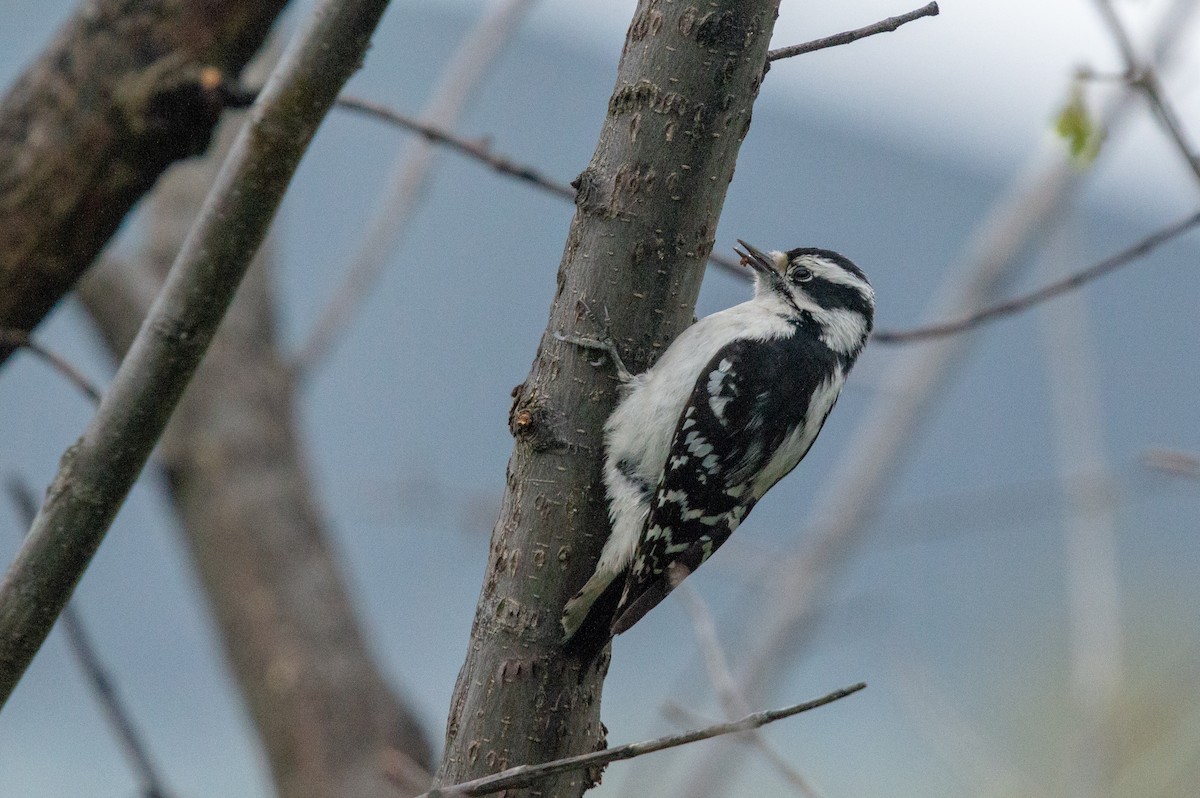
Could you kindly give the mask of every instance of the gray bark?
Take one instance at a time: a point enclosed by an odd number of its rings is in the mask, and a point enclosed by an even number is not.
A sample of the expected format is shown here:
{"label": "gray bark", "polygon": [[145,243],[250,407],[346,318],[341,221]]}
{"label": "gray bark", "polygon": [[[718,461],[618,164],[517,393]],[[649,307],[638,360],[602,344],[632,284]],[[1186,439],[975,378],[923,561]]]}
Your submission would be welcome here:
{"label": "gray bark", "polygon": [[[549,323],[530,374],[516,392],[509,424],[516,440],[465,663],[459,675],[448,722],[445,754],[435,782],[444,786],[519,764],[545,761],[604,747],[606,740],[598,715],[607,652],[590,668],[562,656],[560,609],[591,572],[608,530],[601,477],[601,424],[612,406],[616,388],[611,369],[589,365],[594,355],[554,339],[556,330],[595,336],[606,321],[628,366],[643,370],[691,319],[705,260],[712,247],[718,218],[764,69],[778,2],[723,0],[699,7],[642,0],[629,30],[616,83],[596,152],[577,182],[577,213],[569,231]],[[579,795],[598,778],[598,773],[569,773],[547,779],[538,789],[520,794]]]}

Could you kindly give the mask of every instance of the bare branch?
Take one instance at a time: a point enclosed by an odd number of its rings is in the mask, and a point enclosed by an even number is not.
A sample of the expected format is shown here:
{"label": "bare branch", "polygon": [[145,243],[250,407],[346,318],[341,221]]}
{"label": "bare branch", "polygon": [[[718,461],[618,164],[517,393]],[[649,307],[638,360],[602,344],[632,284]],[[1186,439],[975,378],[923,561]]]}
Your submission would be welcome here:
{"label": "bare branch", "polygon": [[522,765],[491,775],[454,785],[431,790],[417,798],[454,798],[489,795],[504,790],[529,786],[541,778],[565,772],[606,765],[612,762],[625,760],[719,736],[756,729],[773,722],[832,703],[864,689],[866,684],[861,682],[832,692],[818,699],[779,709],[756,712],[735,721],[721,723],[695,730],[576,756],[568,757],[537,765]]}
{"label": "bare branch", "polygon": [[65,455],[45,503],[0,587],[0,705],[6,701],[64,607],[146,461],[206,349],[270,223],[309,141],[346,80],[360,65],[377,22],[388,4],[385,0],[323,0],[312,13],[306,27],[296,35],[254,107],[159,296],[83,437]]}
{"label": "bare branch", "polygon": [[556,181],[531,166],[520,164],[507,157],[493,152],[486,138],[472,140],[454,133],[443,126],[423,121],[402,113],[383,104],[355,96],[341,95],[336,102],[336,107],[366,115],[420,135],[430,142],[448,147],[458,153],[477,160],[501,174],[531,183],[546,192],[555,194],[564,199],[574,201],[575,189],[565,183]]}
{"label": "bare branch", "polygon": [[[710,682],[717,693],[725,716],[730,719],[749,711],[747,704],[729,667],[728,660],[717,636],[715,624],[708,606],[696,591],[685,582],[677,587],[675,591],[685,608],[692,622],[694,633],[708,672]],[[816,793],[803,775],[759,732],[751,731],[747,733],[748,739],[763,756],[779,771],[782,777],[808,798],[816,798]]]}
{"label": "bare branch", "polygon": [[[432,143],[448,147],[457,153],[479,161],[499,173],[528,183],[544,191],[573,202],[576,195],[576,189],[570,185],[552,179],[533,166],[519,163],[492,150],[487,138],[473,140],[457,135],[441,126],[416,119],[389,107],[360,97],[342,95],[335,104],[340,108],[364,114],[422,136]],[[750,279],[750,274],[736,259],[713,252],[709,257],[709,263],[745,279]]]}
{"label": "bare branch", "polygon": [[1189,231],[1200,223],[1200,211],[1150,235],[1123,251],[1070,276],[1019,297],[996,304],[955,321],[920,327],[905,331],[878,330],[873,336],[874,341],[888,344],[905,343],[942,337],[963,332],[996,318],[1017,314],[1043,302],[1063,294],[1110,273],[1145,256],[1161,245]]}
{"label": "bare branch", "polygon": [[[877,329],[871,337],[874,342],[886,344],[910,343],[963,332],[997,318],[1017,314],[1111,272],[1148,254],[1160,245],[1190,230],[1200,222],[1200,214],[1164,228],[1126,250],[1075,275],[1018,298],[1002,302],[956,321],[905,330]],[[530,183],[543,190],[566,199],[573,199],[576,193],[571,187],[547,177],[533,167],[517,163],[504,156],[493,153],[484,139],[474,141],[458,136],[436,126],[421,122],[378,103],[355,97],[342,97],[337,101],[340,107],[366,114],[421,135],[433,142],[447,146],[459,153],[475,159],[501,173]],[[752,277],[735,259],[712,252],[708,262],[738,277],[748,280]]]}
{"label": "bare branch", "polygon": [[823,49],[848,44],[863,38],[886,32],[893,32],[906,23],[925,17],[937,16],[940,12],[937,2],[930,2],[929,4],[908,13],[888,18],[867,26],[804,43],[781,48],[769,51],[767,58],[768,62],[796,56]]}
{"label": "bare branch", "polygon": [[20,348],[27,350],[48,364],[78,388],[92,403],[99,403],[102,393],[99,388],[85,375],[66,359],[36,342],[24,330],[8,328],[0,330],[0,351],[9,351]]}
{"label": "bare branch", "polygon": [[[436,156],[435,143],[428,139],[414,143],[395,163],[385,189],[386,195],[367,224],[361,238],[362,242],[328,304],[319,316],[295,359],[295,371],[300,377],[311,373],[330,353],[338,337],[356,314],[387,264],[388,258],[397,247],[426,187]],[[510,40],[536,0],[494,0],[455,51],[423,114],[428,122],[450,129],[456,124],[506,43]]]}
{"label": "bare branch", "polygon": [[1130,83],[1145,95],[1161,125],[1196,176],[1200,181],[1200,158],[1189,141],[1176,111],[1168,99],[1155,70],[1151,65],[1140,61],[1135,51],[1131,38],[1110,0],[1095,0],[1096,7],[1113,37],[1124,61]]}
{"label": "bare branch", "polygon": [[[63,609],[60,619],[60,627],[93,695],[99,704],[120,746],[141,784],[141,795],[145,798],[167,798],[172,794],[152,763],[143,738],[99,656],[98,652],[81,618],[69,602]],[[22,480],[15,476],[8,479],[7,488],[10,499],[18,513],[24,529],[30,529],[37,512],[36,493]]]}

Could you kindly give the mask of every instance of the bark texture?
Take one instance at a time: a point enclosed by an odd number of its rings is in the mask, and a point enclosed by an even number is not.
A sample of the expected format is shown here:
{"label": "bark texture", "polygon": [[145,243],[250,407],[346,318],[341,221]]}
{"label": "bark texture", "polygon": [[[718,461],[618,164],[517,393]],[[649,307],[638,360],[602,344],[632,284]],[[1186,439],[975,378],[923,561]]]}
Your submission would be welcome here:
{"label": "bark texture", "polygon": [[[382,678],[361,633],[328,536],[298,436],[294,383],[278,346],[266,258],[251,269],[161,441],[160,458],[168,476],[172,499],[220,630],[224,649],[262,740],[281,798],[386,797],[418,793],[428,785],[419,775],[431,769],[431,751],[417,720]],[[143,260],[102,265],[80,283],[80,294],[117,358],[128,348],[192,222],[220,162],[215,160],[174,169],[154,193],[151,240]]]}
{"label": "bark texture", "polygon": [[[172,162],[204,151],[223,108],[221,98],[198,81],[203,67],[216,68],[221,74],[237,76],[262,43],[287,0],[97,0],[83,3],[39,59],[29,67],[0,103],[0,326],[31,331],[88,267],[128,212]],[[0,348],[0,363],[11,352]]]}
{"label": "bark texture", "polygon": [[[615,88],[595,155],[575,183],[577,211],[568,235],[549,322],[530,375],[515,391],[510,424],[516,443],[465,663],[460,673],[448,721],[445,754],[435,782],[445,786],[522,763],[539,762],[600,748],[607,744],[598,711],[608,652],[591,665],[563,657],[559,617],[565,601],[588,578],[608,531],[601,475],[601,424],[613,405],[616,386],[610,368],[589,365],[595,356],[553,338],[557,330],[595,336],[606,323],[631,370],[643,370],[691,319],[705,260],[712,247],[718,217],[758,91],[777,8],[777,0],[722,0],[701,5],[641,0],[629,29]],[[521,795],[580,796],[599,774],[577,772],[549,778]]]}

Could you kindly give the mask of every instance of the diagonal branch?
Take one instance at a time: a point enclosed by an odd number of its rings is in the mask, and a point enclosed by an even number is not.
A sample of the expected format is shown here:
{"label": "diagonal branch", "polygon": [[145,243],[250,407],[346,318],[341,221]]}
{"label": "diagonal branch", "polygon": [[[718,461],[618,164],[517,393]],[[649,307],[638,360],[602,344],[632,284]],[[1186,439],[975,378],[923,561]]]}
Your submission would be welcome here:
{"label": "diagonal branch", "polygon": [[492,150],[486,138],[474,140],[455,134],[445,126],[418,119],[402,113],[383,104],[360,97],[342,94],[335,104],[341,109],[363,114],[424,137],[429,142],[447,147],[457,153],[474,159],[501,174],[530,183],[542,190],[573,202],[576,190],[568,185],[550,178],[534,167],[518,163]]}
{"label": "diagonal branch", "polygon": [[[172,795],[150,758],[145,742],[106,669],[83,621],[69,602],[61,613],[61,630],[85,677],[90,690],[102,708],[110,726],[139,780],[143,798],[167,798]],[[22,480],[13,476],[8,482],[8,493],[26,530],[31,526],[38,510],[34,491]]]}
{"label": "diagonal branch", "polygon": [[659,751],[725,735],[754,730],[770,723],[827,705],[865,689],[866,684],[861,682],[832,692],[817,699],[783,708],[752,713],[738,720],[721,723],[691,731],[575,756],[567,757],[542,764],[517,766],[498,773],[447,787],[433,789],[417,798],[458,798],[487,795],[511,789],[529,786],[541,778],[570,771],[607,765],[612,762],[631,759]]}
{"label": "diagonal branch", "polygon": [[[573,202],[576,196],[576,188],[549,177],[533,166],[517,162],[492,150],[486,138],[474,140],[455,134],[443,126],[419,120],[382,104],[358,97],[343,95],[338,98],[336,105],[342,109],[360,113],[421,136],[432,143],[447,147],[460,154],[473,159],[504,175],[526,182],[543,191]],[[749,280],[749,273],[734,258],[714,253],[709,254],[709,263]],[[302,355],[299,361],[306,361]]]}
{"label": "diagonal branch", "polygon": [[1161,245],[1191,230],[1200,224],[1200,211],[1153,233],[1125,250],[1067,277],[1021,296],[992,305],[980,311],[953,321],[925,326],[903,331],[879,330],[873,336],[874,341],[888,344],[905,343],[942,337],[967,331],[994,319],[1016,314],[1075,289],[1108,274],[1145,256]]}
{"label": "diagonal branch", "polygon": [[[710,683],[717,692],[725,717],[730,718],[748,712],[748,706],[730,669],[728,659],[718,639],[715,624],[708,606],[696,591],[685,582],[675,589],[691,620],[695,637],[707,670]],[[759,732],[752,731],[747,734],[750,741],[759,751],[799,793],[810,798],[815,798],[816,793],[803,775]]]}
{"label": "diagonal branch", "polygon": [[1143,93],[1163,128],[1196,177],[1200,181],[1200,158],[1188,140],[1178,114],[1168,99],[1155,70],[1150,64],[1141,62],[1137,55],[1131,38],[1110,0],[1094,0],[1097,9],[1113,36],[1125,65],[1130,83]]}
{"label": "diagonal branch", "polygon": [[768,63],[782,59],[796,56],[827,48],[848,44],[863,38],[886,32],[893,32],[906,23],[925,17],[937,16],[940,12],[937,2],[931,2],[922,7],[904,14],[888,18],[864,27],[818,39],[805,43],[784,47],[769,51],[767,57]]}
{"label": "diagonal branch", "polygon": [[29,334],[23,330],[10,328],[0,328],[0,351],[10,351],[23,348],[48,364],[79,389],[93,403],[99,403],[102,392],[91,380],[65,358],[33,340]]}
{"label": "diagonal branch", "polygon": [[387,5],[386,0],[325,0],[315,8],[305,29],[296,35],[254,107],[159,296],[83,437],[66,452],[46,500],[0,588],[0,706],[6,701],[61,612],[141,470],[213,336],[255,252],[259,248],[291,178],[318,125],[349,76],[359,68],[376,25]]}

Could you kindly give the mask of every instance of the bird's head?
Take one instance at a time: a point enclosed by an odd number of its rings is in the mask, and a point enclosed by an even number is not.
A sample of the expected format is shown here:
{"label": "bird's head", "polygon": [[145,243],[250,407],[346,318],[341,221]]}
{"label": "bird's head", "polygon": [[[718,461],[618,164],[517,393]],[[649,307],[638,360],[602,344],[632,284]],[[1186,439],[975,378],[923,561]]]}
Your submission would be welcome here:
{"label": "bird's head", "polygon": [[874,291],[864,273],[850,260],[834,251],[816,248],[798,248],[783,252],[776,251],[764,252],[739,239],[742,249],[734,248],[744,263],[755,271],[756,296],[779,300],[788,312],[800,316],[808,316],[822,328],[821,338],[830,348],[845,353],[858,353],[873,327]]}

